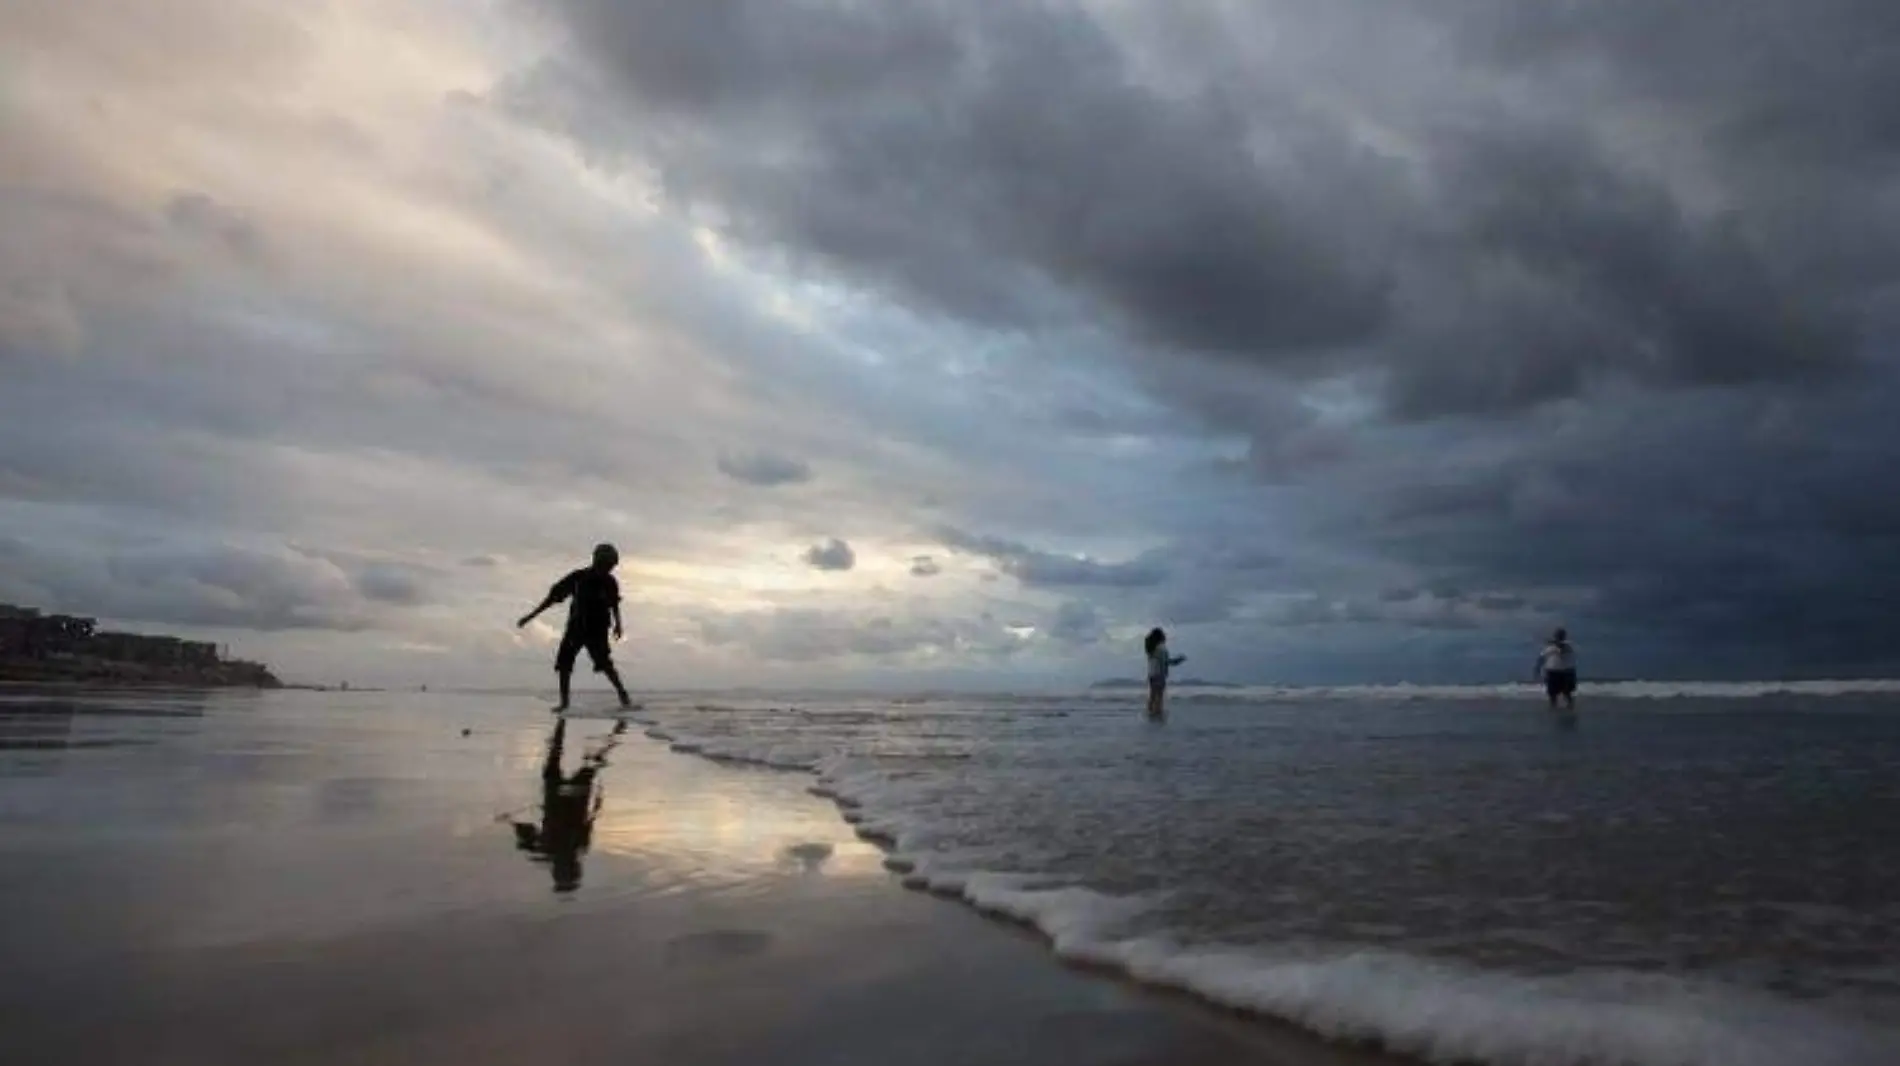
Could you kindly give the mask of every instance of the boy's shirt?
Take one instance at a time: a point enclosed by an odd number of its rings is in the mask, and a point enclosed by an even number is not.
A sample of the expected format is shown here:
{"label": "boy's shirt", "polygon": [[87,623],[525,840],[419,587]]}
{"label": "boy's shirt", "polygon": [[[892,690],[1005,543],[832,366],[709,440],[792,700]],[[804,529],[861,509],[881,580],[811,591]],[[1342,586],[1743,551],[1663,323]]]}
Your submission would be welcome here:
{"label": "boy's shirt", "polygon": [[610,628],[612,608],[621,601],[617,581],[612,574],[586,567],[570,572],[553,586],[549,594],[555,601],[570,600],[567,628],[570,632],[584,633],[603,632]]}
{"label": "boy's shirt", "polygon": [[1567,672],[1576,670],[1575,652],[1573,646],[1566,642],[1561,644],[1554,642],[1546,645],[1540,656],[1540,669],[1544,672]]}

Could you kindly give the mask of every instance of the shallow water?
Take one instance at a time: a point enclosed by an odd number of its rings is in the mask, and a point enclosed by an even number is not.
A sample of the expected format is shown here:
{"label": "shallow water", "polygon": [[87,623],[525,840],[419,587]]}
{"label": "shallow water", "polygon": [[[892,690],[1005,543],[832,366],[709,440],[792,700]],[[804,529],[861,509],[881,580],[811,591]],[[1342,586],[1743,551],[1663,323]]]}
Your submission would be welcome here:
{"label": "shallow water", "polygon": [[0,956],[50,970],[112,974],[123,964],[168,951],[356,934],[423,918],[526,916],[607,906],[621,896],[740,891],[764,878],[825,874],[882,882],[881,853],[851,835],[822,804],[788,806],[771,800],[785,790],[763,774],[720,780],[608,722],[570,722],[559,754],[564,779],[571,779],[593,754],[605,760],[581,802],[581,825],[549,824],[543,771],[555,722],[543,702],[506,697],[368,693],[34,693],[0,690]]}
{"label": "shallow water", "polygon": [[1370,1037],[1436,1057],[1508,1062],[1900,1062],[1900,1052],[1900,800],[1900,701],[1880,692],[1676,696],[1643,688],[1640,698],[1595,699],[1569,724],[1513,692],[1212,693],[1177,701],[1165,726],[1143,723],[1129,698],[961,700],[667,703],[649,713],[655,731],[690,752],[809,770],[870,835],[891,845],[913,881],[1040,924],[1066,953],[1342,1035]]}
{"label": "shallow water", "polygon": [[[554,726],[543,705],[520,697],[366,693],[0,694],[0,948],[16,991],[134,997],[154,953],[357,934],[431,915],[483,920],[607,906],[624,897],[709,899],[816,872],[876,888],[887,864],[908,882],[1041,927],[1061,953],[1332,1035],[1368,1039],[1433,1060],[1526,1064],[1892,1064],[1900,1055],[1900,702],[1876,691],[1723,692],[1685,697],[1654,687],[1588,703],[1571,729],[1516,690],[1223,692],[1177,699],[1165,725],[1143,723],[1130,696],[1100,693],[1058,698],[659,697],[617,736],[611,711],[578,714],[563,730],[562,789],[594,752],[604,761],[580,797],[590,820],[578,845],[541,773]],[[778,768],[780,774],[705,775],[688,755]],[[838,802],[786,804],[787,780]],[[681,750],[672,756],[639,739],[642,729]]]}

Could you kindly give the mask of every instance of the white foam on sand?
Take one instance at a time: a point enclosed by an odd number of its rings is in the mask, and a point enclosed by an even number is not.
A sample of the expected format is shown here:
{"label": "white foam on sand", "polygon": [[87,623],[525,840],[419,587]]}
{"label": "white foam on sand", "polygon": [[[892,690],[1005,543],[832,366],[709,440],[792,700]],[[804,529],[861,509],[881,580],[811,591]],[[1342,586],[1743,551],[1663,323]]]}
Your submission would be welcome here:
{"label": "white foam on sand", "polygon": [[887,848],[886,866],[908,887],[960,900],[986,913],[1030,926],[1047,936],[1055,953],[1068,960],[1115,970],[1136,981],[1189,993],[1215,1004],[1288,1022],[1330,1039],[1368,1043],[1437,1063],[1524,1066],[1893,1066],[1900,1063],[1900,1034],[1722,984],[1611,969],[1543,977],[1501,972],[1390,951],[1350,947],[1187,943],[1167,934],[1129,935],[1130,921],[1153,909],[1157,899],[1110,895],[1045,874],[984,868],[980,852],[934,852],[931,827],[905,808],[903,786],[874,771],[856,770],[844,756],[786,752],[771,746],[684,737],[649,729],[683,753],[813,773],[812,793],[832,799],[860,835]]}
{"label": "white foam on sand", "polygon": [[1539,1066],[1887,1066],[1900,1061],[1900,1045],[1891,1033],[1843,1027],[1842,1020],[1726,987],[1661,976],[1614,971],[1541,978],[1493,972],[1386,951],[1345,948],[1276,951],[1227,945],[1184,945],[1161,935],[1119,939],[1115,931],[1150,909],[1157,900],[1111,896],[1077,885],[1050,886],[1035,874],[956,869],[925,856],[894,855],[891,863],[907,886],[960,899],[984,912],[1028,925],[1046,935],[1058,957],[1115,970],[1139,982],[1187,992],[1218,1005],[1290,1022],[1329,1039],[1369,1043],[1434,1062]]}

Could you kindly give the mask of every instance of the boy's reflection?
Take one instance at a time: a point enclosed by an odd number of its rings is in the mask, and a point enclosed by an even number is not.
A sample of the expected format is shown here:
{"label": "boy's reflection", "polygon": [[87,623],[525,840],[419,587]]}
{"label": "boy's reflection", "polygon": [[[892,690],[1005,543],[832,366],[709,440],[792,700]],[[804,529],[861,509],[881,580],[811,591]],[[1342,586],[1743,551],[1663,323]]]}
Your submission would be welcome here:
{"label": "boy's reflection", "polygon": [[564,777],[561,768],[566,719],[558,720],[549,739],[542,771],[541,821],[538,826],[530,822],[512,821],[518,848],[531,854],[532,861],[549,864],[556,893],[572,892],[581,881],[581,857],[590,845],[592,827],[603,800],[595,784],[599,771],[605,768],[607,755],[627,729],[626,721],[617,722],[601,747],[583,756],[581,766],[570,776]]}

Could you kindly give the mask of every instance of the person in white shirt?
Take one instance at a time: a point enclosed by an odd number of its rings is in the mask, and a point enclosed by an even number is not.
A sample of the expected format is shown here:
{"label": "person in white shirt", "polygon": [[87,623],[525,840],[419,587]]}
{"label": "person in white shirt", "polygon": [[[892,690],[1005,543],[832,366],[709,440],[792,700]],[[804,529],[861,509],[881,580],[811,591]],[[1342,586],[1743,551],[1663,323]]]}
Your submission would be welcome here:
{"label": "person in white shirt", "polygon": [[1560,627],[1555,630],[1551,640],[1540,652],[1535,670],[1535,676],[1541,676],[1550,705],[1555,709],[1561,699],[1566,710],[1574,710],[1577,679],[1575,648],[1568,640],[1566,629]]}
{"label": "person in white shirt", "polygon": [[1171,668],[1185,661],[1185,656],[1171,656],[1166,645],[1166,634],[1158,627],[1151,630],[1145,640],[1148,669],[1149,695],[1146,715],[1151,719],[1159,719],[1165,716],[1164,700],[1167,680]]}

